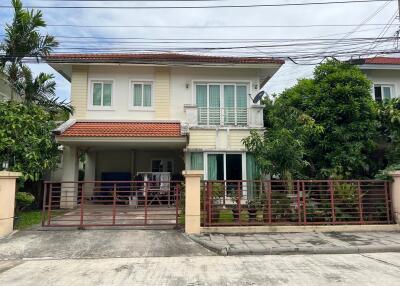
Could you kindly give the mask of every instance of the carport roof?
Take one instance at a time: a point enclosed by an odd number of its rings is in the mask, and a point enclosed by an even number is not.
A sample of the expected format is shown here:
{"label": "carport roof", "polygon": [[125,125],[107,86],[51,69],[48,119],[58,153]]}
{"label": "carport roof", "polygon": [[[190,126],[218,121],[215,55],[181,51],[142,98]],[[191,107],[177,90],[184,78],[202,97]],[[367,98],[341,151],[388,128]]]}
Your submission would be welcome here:
{"label": "carport roof", "polygon": [[182,137],[181,126],[180,122],[149,122],[127,121],[78,121],[74,122],[71,122],[55,130],[55,134],[61,137]]}

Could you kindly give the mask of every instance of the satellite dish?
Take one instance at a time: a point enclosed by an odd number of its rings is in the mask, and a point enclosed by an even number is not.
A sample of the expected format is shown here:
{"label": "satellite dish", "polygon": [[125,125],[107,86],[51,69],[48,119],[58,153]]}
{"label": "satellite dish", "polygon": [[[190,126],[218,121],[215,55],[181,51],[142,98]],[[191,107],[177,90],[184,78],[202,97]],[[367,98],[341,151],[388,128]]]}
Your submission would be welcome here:
{"label": "satellite dish", "polygon": [[257,93],[257,95],[252,99],[254,104],[258,103],[262,98],[263,97],[265,93],[264,91],[259,91],[261,92]]}

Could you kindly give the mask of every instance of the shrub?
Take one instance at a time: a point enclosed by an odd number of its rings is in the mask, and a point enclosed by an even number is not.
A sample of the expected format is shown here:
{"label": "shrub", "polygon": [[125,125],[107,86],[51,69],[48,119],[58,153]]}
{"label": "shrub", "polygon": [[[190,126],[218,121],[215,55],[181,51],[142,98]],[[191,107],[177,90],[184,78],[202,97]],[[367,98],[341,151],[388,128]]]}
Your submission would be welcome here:
{"label": "shrub", "polygon": [[25,192],[17,192],[16,195],[16,211],[19,212],[20,212],[27,208],[31,206],[35,200],[35,198],[32,194]]}

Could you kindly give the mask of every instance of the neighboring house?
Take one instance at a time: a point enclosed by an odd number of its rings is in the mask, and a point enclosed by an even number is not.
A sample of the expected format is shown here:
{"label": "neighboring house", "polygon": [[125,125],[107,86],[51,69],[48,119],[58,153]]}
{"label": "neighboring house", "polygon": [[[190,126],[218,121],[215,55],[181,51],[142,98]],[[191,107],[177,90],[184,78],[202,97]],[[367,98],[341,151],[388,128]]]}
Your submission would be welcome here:
{"label": "neighboring house", "polygon": [[372,94],[373,98],[377,101],[382,101],[386,99],[390,99],[400,97],[400,58],[386,57],[376,57],[370,58],[356,60],[352,60],[353,63],[357,64],[360,68],[373,83],[373,87]]}
{"label": "neighboring house", "polygon": [[11,89],[6,79],[4,74],[0,72],[0,101],[10,100],[11,98]]}
{"label": "neighboring house", "polygon": [[86,153],[85,181],[104,180],[133,180],[140,175],[156,173],[168,173],[172,179],[180,177],[183,169],[203,169],[205,179],[238,180],[255,179],[254,157],[247,153],[241,140],[249,135],[251,129],[263,130],[263,106],[259,103],[253,104],[252,99],[283,64],[284,60],[267,58],[226,57],[174,54],[97,54],[60,54],[47,57],[46,62],[71,82],[71,101],[76,111],[71,119],[60,126],[55,132],[56,141],[64,146],[62,181],[78,181],[78,151]]}

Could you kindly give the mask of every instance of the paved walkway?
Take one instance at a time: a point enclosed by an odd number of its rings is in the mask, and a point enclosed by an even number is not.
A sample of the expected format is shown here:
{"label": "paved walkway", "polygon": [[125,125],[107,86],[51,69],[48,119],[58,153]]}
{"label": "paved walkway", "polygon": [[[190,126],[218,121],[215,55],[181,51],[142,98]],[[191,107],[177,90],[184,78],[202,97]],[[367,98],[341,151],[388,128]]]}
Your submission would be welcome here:
{"label": "paved walkway", "polygon": [[307,253],[311,254],[348,253],[396,252],[400,252],[400,232],[352,232],[342,233],[288,233],[233,235],[234,234],[206,234],[198,236],[190,236],[193,240],[214,251],[220,254],[227,255],[260,254],[290,254]]}

